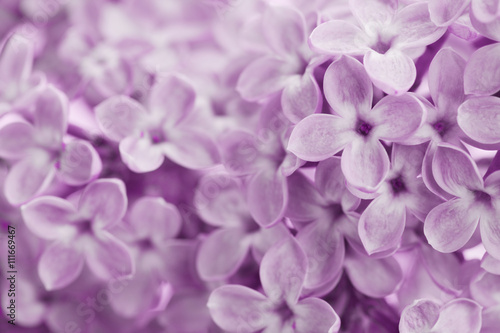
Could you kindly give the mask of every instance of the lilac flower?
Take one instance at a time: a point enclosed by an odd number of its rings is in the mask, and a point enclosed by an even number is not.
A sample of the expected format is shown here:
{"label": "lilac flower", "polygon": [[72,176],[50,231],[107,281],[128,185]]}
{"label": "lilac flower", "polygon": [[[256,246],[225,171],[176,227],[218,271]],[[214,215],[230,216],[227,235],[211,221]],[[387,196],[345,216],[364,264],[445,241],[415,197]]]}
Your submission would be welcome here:
{"label": "lilac flower", "polygon": [[364,55],[363,63],[370,78],[377,87],[389,94],[400,94],[409,90],[416,78],[416,69],[412,59],[415,49],[423,47],[436,41],[444,34],[446,28],[436,27],[430,18],[428,5],[424,2],[415,3],[398,10],[398,0],[350,0],[349,4],[352,12],[362,28],[345,21],[333,20],[319,25],[312,33],[310,37],[310,43],[313,49],[321,53],[334,54]]}
{"label": "lilac flower", "polygon": [[500,2],[497,0],[490,0],[492,1],[484,0],[471,0],[471,10],[472,14],[477,21],[484,23],[491,23],[496,19],[500,18]]}
{"label": "lilac flower", "polygon": [[405,333],[442,332],[452,331],[459,333],[479,333],[481,330],[481,307],[475,302],[468,299],[458,298],[445,304],[441,304],[429,299],[416,300],[412,305],[407,307],[402,313],[399,328],[400,332]]}
{"label": "lilac flower", "polygon": [[217,163],[219,158],[217,148],[208,135],[200,131],[190,128],[188,118],[194,108],[195,92],[192,86],[182,78],[172,75],[157,83],[151,92],[148,111],[140,104],[126,96],[114,96],[104,101],[95,108],[96,118],[101,129],[109,139],[119,142],[120,153],[123,161],[132,171],[141,173],[152,171],[160,167],[166,157],[185,167],[195,169],[208,167]]}
{"label": "lilac flower", "polygon": [[307,273],[307,259],[302,249],[295,240],[290,239],[276,245],[267,252],[262,261],[260,269],[260,278],[265,296],[261,293],[243,286],[235,285],[228,285],[217,288],[211,294],[207,305],[214,321],[223,329],[232,332],[257,332],[261,330],[268,332],[284,332],[288,331],[299,332],[338,332],[340,325],[340,319],[332,308],[323,300],[316,298],[308,298],[298,299]]}
{"label": "lilac flower", "polygon": [[308,116],[295,126],[290,137],[288,149],[300,158],[309,161],[320,161],[332,156],[342,150],[342,170],[347,181],[354,187],[364,192],[373,192],[379,187],[389,170],[389,158],[380,140],[386,140],[396,142],[403,142],[417,130],[423,121],[424,111],[420,103],[416,98],[409,94],[398,96],[387,96],[381,100],[371,109],[373,91],[371,83],[361,64],[352,58],[344,56],[331,64],[325,73],[324,86],[325,96],[329,104],[338,115],[322,114]]}
{"label": "lilac flower", "polygon": [[85,262],[96,276],[103,279],[130,275],[135,271],[129,248],[107,230],[115,224],[121,222],[127,208],[127,199],[123,182],[116,179],[102,179],[93,182],[86,187],[81,194],[77,205],[67,200],[52,196],[45,196],[37,198],[22,206],[23,219],[30,230],[40,238],[52,241],[48,246],[41,257],[38,266],[38,273],[42,282],[47,290],[54,290],[62,288],[70,284],[80,275]]}
{"label": "lilac flower", "polygon": [[44,191],[50,184],[56,174],[60,180],[69,185],[83,185],[97,177],[101,170],[101,161],[95,149],[87,142],[83,140],[74,140],[63,144],[63,139],[67,126],[68,101],[65,95],[51,85],[37,92],[33,114],[28,114],[27,117],[32,117],[32,121],[28,122],[17,113],[9,113],[0,118],[0,139],[2,143],[0,150],[0,157],[10,159],[14,162],[5,181],[4,189],[7,200],[12,204],[17,205],[23,203]]}
{"label": "lilac flower", "polygon": [[479,222],[482,241],[489,254],[498,259],[500,258],[500,243],[497,218],[500,214],[499,196],[499,181],[500,173],[496,172],[487,177],[483,182],[476,165],[469,155],[457,148],[450,145],[439,144],[434,157],[432,168],[434,177],[439,186],[455,198],[437,206],[426,216],[424,231],[429,243],[437,250],[443,252],[452,252],[461,248],[471,237]]}

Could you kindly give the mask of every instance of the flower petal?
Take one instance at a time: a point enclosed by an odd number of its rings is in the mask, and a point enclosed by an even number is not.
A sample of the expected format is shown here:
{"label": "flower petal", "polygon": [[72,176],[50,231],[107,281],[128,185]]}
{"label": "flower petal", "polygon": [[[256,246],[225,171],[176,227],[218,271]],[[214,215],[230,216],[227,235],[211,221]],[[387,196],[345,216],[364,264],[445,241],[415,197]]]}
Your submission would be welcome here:
{"label": "flower petal", "polygon": [[264,170],[253,176],[248,185],[247,197],[249,210],[254,219],[260,226],[265,227],[271,226],[278,221],[282,217],[288,201],[288,193],[287,189],[286,178],[279,172],[271,170]]}
{"label": "flower petal", "polygon": [[278,55],[287,56],[294,53],[305,43],[306,39],[305,30],[305,20],[301,14],[301,13],[289,7],[281,6],[269,6],[262,16],[262,28],[268,44]]}
{"label": "flower petal", "polygon": [[288,185],[289,197],[285,215],[292,220],[292,222],[298,221],[299,222],[307,222],[315,220],[320,217],[323,211],[323,205],[327,205],[325,201],[308,178],[300,172],[295,172],[287,178]]}
{"label": "flower petal", "polygon": [[461,129],[472,139],[481,143],[488,144],[495,144],[500,142],[500,98],[490,96],[485,97],[479,97],[470,99],[464,102],[459,108],[457,121]]}
{"label": "flower petal", "polygon": [[432,328],[439,318],[439,314],[440,308],[439,304],[431,300],[423,299],[419,300],[416,300],[410,305],[405,308],[402,313],[399,325],[399,331],[402,333],[411,333],[430,332]]}
{"label": "flower petal", "polygon": [[482,190],[484,186],[477,166],[470,156],[460,149],[450,145],[439,144],[433,157],[432,168],[433,175],[438,185],[447,192],[455,196],[460,197],[467,195],[468,191]]}
{"label": "flower petal", "polygon": [[196,262],[196,266],[198,273],[203,280],[209,281],[226,279],[234,274],[241,265],[249,249],[249,244],[244,239],[246,234],[242,228],[222,228],[211,233],[202,243],[198,251]]}
{"label": "flower petal", "polygon": [[498,18],[488,23],[484,23],[478,20],[475,16],[476,15],[470,15],[470,18],[473,28],[479,32],[484,37],[495,40],[496,41],[500,41],[500,21]]}
{"label": "flower petal", "polygon": [[121,221],[126,212],[128,199],[127,198],[125,186],[122,180],[118,179],[99,179],[89,184],[83,191],[79,201],[78,209],[84,218],[93,219],[93,224],[99,228],[103,228],[108,227],[116,223]]}
{"label": "flower petal", "polygon": [[488,272],[496,275],[500,275],[500,260],[494,258],[494,257],[487,253],[486,252],[482,259],[481,264],[481,268]]}
{"label": "flower petal", "polygon": [[309,38],[309,42],[313,50],[319,53],[329,54],[363,55],[368,49],[368,36],[358,27],[348,22],[339,20],[333,20],[321,24],[313,30]]}
{"label": "flower petal", "polygon": [[416,69],[413,60],[399,50],[391,49],[384,54],[381,54],[371,50],[366,53],[363,60],[366,70],[374,85],[381,89],[388,94],[397,95],[408,91],[414,83],[416,78]]}
{"label": "flower petal", "polygon": [[99,127],[108,138],[114,141],[119,141],[133,134],[135,129],[137,129],[147,113],[143,106],[136,101],[127,96],[121,95],[117,95],[109,98],[97,105],[94,110]]}
{"label": "flower petal", "polygon": [[119,147],[120,153],[123,162],[131,170],[138,173],[143,173],[153,171],[160,167],[164,160],[164,156],[160,146],[152,144],[149,138],[143,137],[129,136],[120,141]]}
{"label": "flower petal", "polygon": [[261,263],[260,270],[260,279],[265,293],[271,301],[287,300],[288,304],[296,304],[306,277],[307,267],[308,264],[306,255],[297,241],[293,238],[289,238],[283,242],[277,244],[270,249],[265,255]]}
{"label": "flower petal", "polygon": [[83,268],[84,261],[82,254],[67,244],[59,243],[53,243],[43,253],[38,264],[38,274],[45,288],[50,291],[63,288],[73,282],[80,274]]}
{"label": "flower petal", "polygon": [[102,169],[102,163],[98,153],[91,144],[83,140],[75,140],[66,145],[60,159],[59,170],[58,175],[66,184],[76,186],[82,185],[87,183],[98,176]]}
{"label": "flower petal", "polygon": [[300,301],[292,308],[295,316],[294,328],[294,332],[300,333],[319,332],[325,332],[334,333],[339,331],[341,322],[339,317],[332,307],[328,303],[321,299],[317,298],[307,298]]}
{"label": "flower petal", "polygon": [[370,79],[365,70],[360,62],[350,57],[344,56],[333,62],[327,69],[324,76],[323,87],[326,99],[335,112],[342,117],[348,119],[354,118],[356,114],[365,112],[371,109],[373,94],[373,89]]}
{"label": "flower petal", "polygon": [[385,178],[389,170],[390,162],[387,153],[381,143],[376,139],[366,141],[357,139],[348,144],[342,153],[341,164],[342,170],[347,181],[353,186],[365,192],[374,192]]}
{"label": "flower petal", "polygon": [[35,140],[41,145],[48,148],[59,150],[62,142],[62,138],[65,133],[67,128],[68,103],[68,98],[61,91],[50,85],[42,91],[40,91],[35,103],[34,122],[34,132]]}
{"label": "flower petal", "polygon": [[312,114],[317,113],[322,109],[322,95],[318,85],[314,78],[310,75],[306,74],[307,75],[296,75],[290,78],[283,91],[281,98],[281,102],[284,114],[292,123],[297,123],[306,117]]}
{"label": "flower petal", "polygon": [[436,207],[427,215],[424,226],[424,233],[430,245],[435,249],[441,252],[449,253],[457,250],[464,246],[471,237],[477,226],[479,218],[471,209],[470,204],[460,199],[453,199]]}
{"label": "flower petal", "polygon": [[471,300],[463,298],[459,298],[451,301],[443,306],[440,313],[439,318],[433,328],[433,332],[443,332],[447,331],[459,333],[479,333],[481,329],[481,314],[482,308],[475,302]]}
{"label": "flower petal", "polygon": [[101,231],[100,233],[86,243],[84,249],[86,262],[91,271],[99,278],[106,280],[122,278],[131,276],[135,272],[134,262],[131,255],[130,249],[120,240],[105,231]]}
{"label": "flower petal", "polygon": [[500,295],[500,275],[493,274],[486,272],[482,271],[474,277],[470,284],[470,291],[472,298],[478,302],[486,308],[492,307],[498,304],[498,298]]}
{"label": "flower petal", "polygon": [[185,129],[183,129],[171,134],[171,141],[164,143],[162,148],[165,155],[174,162],[184,167],[191,169],[200,169],[207,168],[219,163],[220,157],[218,149],[211,137],[206,134],[201,132],[197,132]]}
{"label": "flower petal", "polygon": [[18,34],[14,34],[6,42],[0,54],[0,76],[2,80],[0,83],[0,95],[3,100],[11,101],[22,91],[22,85],[28,80],[31,73],[34,55],[34,49],[32,41]]}
{"label": "flower petal", "polygon": [[500,1],[480,0],[473,0],[471,3],[471,9],[472,13],[477,20],[484,23],[489,23],[497,19],[500,14]]}
{"label": "flower petal", "polygon": [[165,121],[172,126],[180,122],[192,111],[196,97],[195,91],[192,85],[187,80],[176,75],[170,75],[161,78],[152,88],[149,100],[149,105],[152,113],[160,114],[165,116]]}
{"label": "flower petal", "polygon": [[0,142],[2,143],[0,146],[0,157],[8,159],[15,159],[23,157],[25,154],[27,149],[33,146],[33,126],[18,115],[14,113],[8,113],[0,118]]}
{"label": "flower petal", "polygon": [[257,162],[260,158],[260,152],[258,146],[257,140],[253,134],[242,131],[232,131],[223,137],[219,145],[221,150],[222,162],[224,166],[231,174],[240,175],[252,174],[256,169]]}
{"label": "flower petal", "polygon": [[452,24],[456,19],[460,17],[469,4],[470,0],[429,0],[429,6],[430,18],[435,25],[440,26],[448,26]]}
{"label": "flower petal", "polygon": [[366,250],[369,255],[394,249],[398,247],[404,230],[406,219],[405,207],[403,203],[396,200],[389,195],[383,194],[370,203],[370,204],[361,215],[358,227],[359,235]]}
{"label": "flower petal", "polygon": [[52,196],[44,196],[35,199],[26,204],[21,207],[21,212],[25,223],[29,230],[39,237],[45,239],[61,239],[72,234],[75,230],[70,224],[73,222],[77,215],[76,207],[66,200]]}
{"label": "flower petal", "polygon": [[349,127],[349,122],[339,117],[326,114],[315,114],[305,118],[294,127],[290,137],[287,149],[302,159],[308,161],[320,161],[332,156],[344,148],[346,144],[354,138],[354,132]]}
{"label": "flower petal", "polygon": [[386,25],[391,22],[396,12],[398,5],[398,0],[349,0],[349,8],[360,24],[366,27],[370,27],[372,25]]}
{"label": "flower petal", "polygon": [[259,263],[261,262],[266,252],[276,244],[288,238],[293,237],[290,232],[288,228],[283,223],[279,223],[269,228],[262,228],[256,232],[251,235],[251,252],[254,259]]}
{"label": "flower petal", "polygon": [[416,132],[422,123],[424,116],[424,109],[418,100],[412,94],[404,94],[399,96],[387,96],[381,100],[375,106],[368,116],[373,119],[373,135],[383,140],[397,141],[401,141],[409,137]]}
{"label": "flower petal", "polygon": [[266,327],[267,321],[267,314],[265,308],[266,300],[265,296],[258,292],[246,287],[238,285],[225,285],[214,290],[211,294],[207,303],[207,306],[213,319],[218,326],[225,330],[234,332],[245,333],[250,333],[258,331]]}
{"label": "flower petal", "polygon": [[458,107],[465,97],[464,90],[464,80],[465,60],[458,54],[450,48],[446,48],[439,51],[431,62],[429,69],[429,89],[434,103],[442,114],[453,115]]}
{"label": "flower petal", "polygon": [[498,207],[494,208],[490,211],[485,212],[481,214],[480,221],[480,227],[481,237],[485,248],[488,253],[492,256],[498,260],[500,260],[500,226],[498,222],[498,218],[500,211],[500,204],[497,204]]}
{"label": "flower petal", "polygon": [[352,249],[345,259],[345,269],[350,280],[357,290],[370,297],[380,298],[388,295],[392,293],[403,279],[403,274],[399,265],[395,259],[391,257],[379,259],[375,259],[359,253]]}
{"label": "flower petal", "polygon": [[500,68],[500,44],[497,43],[485,46],[479,49],[472,54],[465,68],[464,77],[464,81],[465,93],[469,94],[484,95],[491,95],[500,90],[500,71],[497,69]]}

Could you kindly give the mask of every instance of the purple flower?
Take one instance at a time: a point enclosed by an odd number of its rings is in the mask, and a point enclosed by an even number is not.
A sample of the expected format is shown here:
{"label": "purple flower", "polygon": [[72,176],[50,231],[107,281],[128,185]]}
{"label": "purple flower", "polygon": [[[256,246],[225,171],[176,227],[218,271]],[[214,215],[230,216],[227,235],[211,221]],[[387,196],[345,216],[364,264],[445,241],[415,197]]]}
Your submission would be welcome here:
{"label": "purple flower", "polygon": [[121,220],[126,212],[127,200],[124,183],[117,179],[101,179],[91,183],[83,190],[76,205],[67,200],[52,196],[45,196],[37,198],[22,206],[21,210],[23,218],[30,231],[40,238],[52,241],[42,255],[38,264],[38,273],[42,282],[47,290],[53,290],[62,288],[70,284],[80,275],[85,262],[96,276],[103,279],[108,279],[131,275],[135,271],[129,248],[107,230]]}
{"label": "purple flower", "polygon": [[331,64],[325,73],[324,86],[325,96],[329,104],[338,115],[322,114],[308,116],[295,126],[290,137],[288,149],[300,158],[309,161],[320,161],[332,156],[342,150],[342,170],[348,183],[363,192],[373,192],[378,188],[389,172],[389,158],[380,140],[386,140],[394,142],[403,142],[413,134],[420,126],[423,120],[424,112],[420,102],[412,95],[406,94],[399,96],[387,96],[381,100],[371,110],[373,91],[372,84],[362,65],[351,57],[344,56]]}
{"label": "purple flower", "polygon": [[340,325],[340,320],[336,313],[325,301],[314,297],[299,299],[299,298],[307,272],[307,258],[300,246],[295,240],[290,239],[276,245],[267,252],[262,261],[260,269],[260,278],[264,294],[240,285],[228,285],[217,288],[211,294],[207,305],[214,321],[223,329],[232,332],[256,332],[263,330],[270,332],[284,332],[288,331],[301,332],[338,332]]}
{"label": "purple flower", "polygon": [[436,41],[443,35],[446,29],[435,25],[431,20],[427,3],[423,2],[414,3],[398,10],[398,0],[350,0],[349,4],[352,12],[362,28],[346,21],[334,20],[319,25],[312,33],[310,37],[310,43],[313,49],[321,53],[334,54],[363,55],[363,63],[370,78],[377,87],[389,94],[400,94],[409,90],[416,78],[416,69],[412,58],[416,48],[423,47]]}

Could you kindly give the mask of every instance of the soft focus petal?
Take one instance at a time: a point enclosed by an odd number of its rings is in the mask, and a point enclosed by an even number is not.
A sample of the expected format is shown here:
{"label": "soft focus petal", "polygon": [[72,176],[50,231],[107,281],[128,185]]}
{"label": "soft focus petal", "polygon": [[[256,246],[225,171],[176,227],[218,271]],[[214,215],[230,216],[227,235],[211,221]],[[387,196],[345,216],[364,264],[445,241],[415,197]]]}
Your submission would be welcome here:
{"label": "soft focus petal", "polygon": [[24,157],[27,149],[33,145],[33,126],[18,115],[13,113],[9,113],[0,118],[0,158],[13,159]]}
{"label": "soft focus petal", "polygon": [[252,254],[254,259],[259,263],[261,262],[266,252],[276,244],[292,236],[288,228],[283,223],[279,223],[269,228],[262,228],[256,232],[250,235],[251,239],[251,248]]}
{"label": "soft focus petal", "polygon": [[260,153],[257,140],[253,134],[242,131],[233,131],[222,137],[220,144],[222,162],[225,167],[231,174],[242,175],[253,173],[255,171],[257,162],[260,158]]}
{"label": "soft focus petal", "polygon": [[229,331],[243,333],[250,333],[258,331],[264,328],[268,322],[265,306],[266,298],[261,294],[256,291],[240,285],[227,285],[218,288],[213,291],[207,303],[207,306],[215,323],[223,329]]}
{"label": "soft focus petal", "polygon": [[59,150],[62,142],[62,138],[66,131],[67,127],[68,105],[68,99],[64,94],[64,93],[54,87],[49,85],[44,90],[40,91],[35,103],[34,122],[35,131],[34,132],[35,140],[44,147]]}
{"label": "soft focus petal", "polygon": [[213,232],[203,241],[199,249],[196,261],[196,265],[198,273],[202,279],[210,281],[213,280],[220,280],[225,279],[233,275],[242,263],[248,251],[249,245],[244,239],[246,235],[243,229],[239,228],[223,228]]}
{"label": "soft focus petal", "polygon": [[433,175],[438,185],[447,192],[455,196],[460,197],[466,195],[470,190],[483,190],[483,182],[480,176],[477,166],[470,156],[458,148],[450,145],[439,145],[435,152],[432,164],[432,169]]}
{"label": "soft focus petal", "polygon": [[28,80],[32,69],[34,48],[32,41],[20,35],[16,34],[8,39],[3,48],[0,54],[0,77],[2,78],[0,82],[0,96],[7,101],[14,99],[21,91],[23,87],[22,85]]}
{"label": "soft focus petal", "polygon": [[454,199],[440,205],[435,208],[427,215],[424,226],[424,233],[430,245],[438,251],[447,253],[456,251],[465,245],[476,229],[479,218],[471,209],[470,204],[460,199]]}
{"label": "soft focus petal", "polygon": [[37,236],[44,239],[60,239],[70,235],[75,230],[70,225],[77,216],[77,211],[73,204],[64,199],[52,196],[45,196],[34,199],[21,207],[22,216],[27,227]]}
{"label": "soft focus petal", "polygon": [[447,48],[439,51],[431,62],[429,69],[429,88],[434,103],[439,109],[440,113],[445,114],[454,114],[457,108],[464,99],[464,73],[466,61],[461,56],[451,49]]}
{"label": "soft focus petal", "polygon": [[315,80],[311,75],[294,75],[287,83],[281,97],[281,101],[283,112],[291,122],[296,123],[308,116],[321,110],[322,104],[322,95],[318,85]]}
{"label": "soft focus petal", "polygon": [[475,302],[471,300],[463,298],[453,300],[442,307],[438,320],[434,326],[432,332],[447,332],[445,331],[460,333],[479,333],[481,329],[481,312],[482,308]]}
{"label": "soft focus petal", "polygon": [[500,21],[498,18],[488,23],[484,23],[478,20],[475,16],[476,15],[470,15],[470,19],[473,27],[476,30],[482,35],[487,38],[497,41],[500,41]]}
{"label": "soft focus petal", "polygon": [[300,333],[319,332],[335,333],[339,331],[341,322],[339,317],[330,305],[322,299],[314,298],[308,298],[300,301],[293,308],[295,320],[294,332]]}
{"label": "soft focus petal", "polygon": [[497,275],[485,272],[482,272],[472,280],[470,286],[470,290],[472,298],[478,302],[483,306],[487,308],[492,307],[499,304],[500,292],[500,275]]}
{"label": "soft focus petal", "polygon": [[402,333],[413,333],[430,332],[432,328],[437,321],[439,316],[440,307],[439,304],[431,300],[424,299],[420,300],[415,300],[414,303],[406,307],[402,312],[398,330]]}
{"label": "soft focus petal", "polygon": [[367,192],[373,192],[379,186],[386,176],[389,170],[390,161],[386,151],[379,140],[373,139],[368,141],[360,140],[355,140],[348,144],[342,153],[341,164],[342,170],[347,181],[353,186]]}
{"label": "soft focus petal", "polygon": [[147,113],[143,106],[136,101],[127,96],[119,95],[107,99],[96,106],[94,110],[97,122],[99,127],[108,138],[115,141],[119,141],[134,133]]}
{"label": "soft focus petal", "polygon": [[128,136],[120,142],[119,147],[121,157],[123,162],[133,171],[139,173],[154,171],[160,167],[164,160],[164,156],[160,146],[152,144],[149,138],[143,137]]}
{"label": "soft focus petal", "polygon": [[498,260],[500,260],[500,226],[498,218],[500,215],[500,204],[497,203],[497,207],[487,211],[482,214],[481,213],[480,224],[481,237],[485,248],[489,254]]}
{"label": "soft focus petal", "polygon": [[287,178],[289,195],[288,203],[285,215],[293,221],[308,222],[319,218],[323,210],[322,205],[326,204],[321,195],[316,189],[309,179],[300,172],[296,172]]}
{"label": "soft focus petal", "polygon": [[247,194],[248,206],[251,214],[257,223],[264,227],[270,226],[279,220],[283,215],[288,199],[288,193],[287,189],[286,178],[279,172],[271,170],[264,170],[255,175],[250,181]]}
{"label": "soft focus petal", "polygon": [[277,53],[280,55],[287,56],[298,51],[298,50],[306,40],[305,29],[305,20],[299,12],[289,7],[280,7],[270,6],[264,13],[262,17],[262,27],[264,34],[269,46]]}
{"label": "soft focus petal", "polygon": [[319,192],[325,197],[325,199],[331,202],[340,202],[344,191],[346,193],[345,180],[341,168],[341,158],[336,156],[335,156],[328,159],[321,161],[318,165],[316,169],[315,176],[315,183],[318,188]]}
{"label": "soft focus petal", "polygon": [[290,136],[287,149],[303,160],[312,161],[320,161],[332,156],[344,148],[345,145],[354,138],[354,132],[348,126],[348,122],[340,117],[326,114],[315,114],[305,118],[295,126]]}
{"label": "soft focus petal", "polygon": [[83,140],[75,140],[66,145],[60,159],[58,175],[66,184],[76,186],[85,184],[98,176],[102,169],[102,162],[97,152],[91,144]]}
{"label": "soft focus petal", "polygon": [[500,90],[500,71],[497,70],[500,68],[500,44],[498,43],[493,44],[482,47],[472,54],[465,68],[464,81],[465,93],[469,94],[484,95],[490,95]]}
{"label": "soft focus petal", "polygon": [[433,23],[439,26],[447,26],[454,22],[464,11],[469,4],[471,0],[430,0],[429,3],[429,7],[430,17]]}
{"label": "soft focus petal", "polygon": [[373,90],[371,82],[362,64],[358,61],[350,57],[344,56],[333,62],[328,68],[325,73],[323,85],[325,97],[330,105],[337,114],[344,118],[354,118],[356,114],[362,113],[371,109],[373,94]]}
{"label": "soft focus petal", "polygon": [[485,23],[489,23],[496,19],[500,16],[500,1],[496,0],[472,0],[471,7],[472,13],[478,21]]}
{"label": "soft focus petal", "polygon": [[479,97],[470,99],[464,102],[459,108],[457,121],[461,129],[472,139],[481,143],[488,144],[500,143],[500,98],[490,96],[485,97]]}
{"label": "soft focus petal", "polygon": [[358,27],[346,21],[334,20],[323,23],[314,29],[309,38],[309,42],[311,46],[316,52],[328,54],[338,54],[361,55],[365,53],[368,49],[368,36]]}
{"label": "soft focus petal", "polygon": [[500,326],[500,304],[486,309],[483,309],[482,314],[482,322],[481,333],[496,333],[496,332]]}
{"label": "soft focus petal", "polygon": [[83,268],[84,261],[82,254],[67,244],[59,243],[54,243],[47,248],[42,255],[38,264],[38,272],[40,279],[47,290],[54,290],[63,288],[73,282],[80,274]]}
{"label": "soft focus petal", "polygon": [[481,264],[481,268],[488,272],[496,275],[500,275],[500,260],[496,259],[492,256],[487,253],[484,254]]}
{"label": "soft focus petal", "polygon": [[207,168],[219,163],[220,157],[218,149],[211,137],[204,133],[192,131],[184,129],[185,130],[176,131],[173,135],[170,142],[164,143],[162,148],[165,155],[174,162],[184,167],[191,169],[198,169]]}
{"label": "soft focus petal", "polygon": [[415,65],[412,59],[400,51],[391,49],[383,55],[379,53],[371,50],[365,54],[363,63],[367,72],[375,86],[381,89],[388,94],[397,95],[408,91],[414,83],[416,76],[416,70]]}
{"label": "soft focus petal", "polygon": [[128,199],[127,198],[125,186],[122,180],[116,179],[100,179],[90,184],[84,189],[79,201],[79,205],[78,209],[84,218],[93,219],[93,224],[99,228],[103,228],[108,227],[118,222],[120,222],[126,212]]}
{"label": "soft focus petal", "polygon": [[387,96],[377,103],[371,112],[369,112],[369,117],[374,119],[372,124],[376,126],[373,129],[373,134],[383,140],[400,141],[411,136],[420,126],[423,120],[424,110],[418,100],[413,96],[409,94],[404,94],[400,96]]}
{"label": "soft focus petal", "polygon": [[260,279],[265,293],[272,301],[287,300],[289,304],[294,304],[297,300],[299,296],[306,277],[307,267],[308,264],[306,255],[297,241],[292,238],[277,244],[268,251],[261,262],[260,271]]}
{"label": "soft focus petal", "polygon": [[398,5],[398,0],[349,0],[349,6],[352,12],[359,22],[362,25],[368,28],[372,25],[380,24],[381,25],[385,25],[391,22],[396,12]]}

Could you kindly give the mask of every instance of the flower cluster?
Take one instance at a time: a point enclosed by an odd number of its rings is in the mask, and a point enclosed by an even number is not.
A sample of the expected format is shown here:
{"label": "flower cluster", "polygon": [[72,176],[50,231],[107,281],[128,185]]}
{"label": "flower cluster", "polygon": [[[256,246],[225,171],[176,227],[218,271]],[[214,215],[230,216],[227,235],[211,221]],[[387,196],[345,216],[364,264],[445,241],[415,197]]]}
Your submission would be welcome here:
{"label": "flower cluster", "polygon": [[214,333],[392,333],[491,333],[500,331],[500,0],[22,0],[0,1],[0,192],[2,332],[65,333],[133,332]]}

